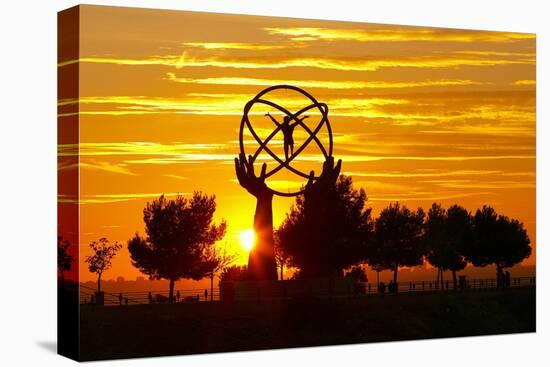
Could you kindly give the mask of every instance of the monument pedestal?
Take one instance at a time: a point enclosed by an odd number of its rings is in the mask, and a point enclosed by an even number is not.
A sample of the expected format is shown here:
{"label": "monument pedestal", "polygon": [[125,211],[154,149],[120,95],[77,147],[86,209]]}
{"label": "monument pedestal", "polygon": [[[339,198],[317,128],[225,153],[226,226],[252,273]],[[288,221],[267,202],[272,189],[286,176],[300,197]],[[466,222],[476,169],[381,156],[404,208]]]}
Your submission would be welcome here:
{"label": "monument pedestal", "polygon": [[354,294],[355,280],[351,278],[337,278],[325,277],[322,278],[276,281],[236,281],[224,282],[220,284],[220,301],[227,303],[253,301],[276,301],[289,300],[312,299],[323,299],[352,297]]}

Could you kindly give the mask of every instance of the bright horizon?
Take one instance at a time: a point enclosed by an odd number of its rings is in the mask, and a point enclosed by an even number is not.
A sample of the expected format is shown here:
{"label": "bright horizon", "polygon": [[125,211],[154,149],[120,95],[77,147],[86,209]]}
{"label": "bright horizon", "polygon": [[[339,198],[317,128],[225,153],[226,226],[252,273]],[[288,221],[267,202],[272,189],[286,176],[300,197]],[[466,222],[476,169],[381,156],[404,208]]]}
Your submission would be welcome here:
{"label": "bright horizon", "polygon": [[[130,264],[126,242],[136,231],[144,235],[142,211],[146,204],[164,193],[170,198],[198,190],[217,197],[216,223],[225,218],[229,230],[220,244],[240,253],[238,264],[245,264],[249,252],[240,244],[249,242],[256,200],[237,184],[232,160],[239,152],[238,135],[243,105],[269,84],[291,84],[305,89],[329,107],[329,118],[334,136],[334,158],[343,160],[343,173],[353,177],[355,188],[365,188],[375,217],[388,203],[397,201],[411,208],[421,206],[427,210],[436,201],[447,207],[457,203],[473,212],[486,203],[502,214],[521,220],[527,229],[534,252],[523,264],[536,265],[536,175],[535,36],[531,34],[458,30],[359,23],[105,7],[81,6],[80,43],[80,100],[59,100],[61,117],[65,108],[80,102],[80,281],[96,281],[96,275],[88,272],[84,259],[90,254],[89,243],[102,237],[124,244],[104,278],[145,276]],[[273,203],[274,226],[278,227],[294,200],[275,196]],[[285,172],[272,183],[285,192],[306,182]],[[314,150],[307,149],[295,165],[305,170],[321,167]],[[269,132],[269,122],[259,112],[253,116],[261,133]],[[301,104],[292,95],[279,95],[285,107]],[[60,155],[73,155],[73,146],[59,146]],[[78,167],[59,165],[62,173]],[[302,131],[297,131],[297,143],[305,137]],[[280,157],[282,148],[274,146]]]}

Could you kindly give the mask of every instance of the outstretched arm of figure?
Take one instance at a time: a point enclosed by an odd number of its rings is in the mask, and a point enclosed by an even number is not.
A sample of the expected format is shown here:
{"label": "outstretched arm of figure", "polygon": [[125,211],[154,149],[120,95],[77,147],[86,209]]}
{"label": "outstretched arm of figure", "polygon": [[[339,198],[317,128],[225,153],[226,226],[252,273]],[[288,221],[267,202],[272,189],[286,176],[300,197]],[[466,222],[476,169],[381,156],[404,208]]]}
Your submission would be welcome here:
{"label": "outstretched arm of figure", "polygon": [[[299,119],[297,119],[301,122],[307,118],[309,118],[309,115],[307,115]],[[299,122],[296,122],[290,126],[294,127],[299,124]]]}
{"label": "outstretched arm of figure", "polygon": [[266,113],[268,114],[265,114],[265,116],[269,117],[279,128],[280,124],[270,113]]}

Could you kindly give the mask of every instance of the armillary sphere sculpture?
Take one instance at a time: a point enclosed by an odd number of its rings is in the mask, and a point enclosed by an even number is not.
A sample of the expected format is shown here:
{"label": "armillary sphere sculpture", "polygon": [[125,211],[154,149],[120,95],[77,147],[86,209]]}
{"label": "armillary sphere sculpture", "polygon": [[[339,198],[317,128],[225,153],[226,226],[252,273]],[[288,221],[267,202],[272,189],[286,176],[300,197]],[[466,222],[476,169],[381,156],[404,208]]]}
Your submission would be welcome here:
{"label": "armillary sphere sculpture", "polygon": [[[335,165],[332,155],[333,145],[332,133],[328,117],[328,106],[317,101],[312,95],[300,88],[288,85],[276,85],[264,89],[245,105],[239,132],[240,152],[239,157],[235,159],[236,174],[240,185],[257,199],[253,228],[255,233],[254,245],[249,255],[248,270],[250,280],[277,280],[277,272],[274,249],[272,203],[273,195],[286,196],[296,196],[304,193],[306,200],[322,200],[323,192],[333,186],[340,172],[341,166],[341,160]],[[249,119],[249,113],[254,104],[263,104],[271,107],[283,113],[285,117],[281,123],[270,115],[266,114],[276,126],[272,133],[263,141],[257,134]],[[317,177],[314,171],[307,173],[301,172],[290,164],[312,141],[316,144],[324,158],[321,174]],[[286,169],[304,178],[305,185],[298,191],[285,193],[269,187],[266,179],[282,169]],[[306,97],[311,103],[294,113],[279,105],[264,98],[269,92],[277,90],[291,90],[299,93]],[[279,131],[283,132],[285,153],[285,159],[281,158],[270,150],[268,144]],[[254,164],[260,153],[265,152],[279,165],[267,172],[267,164],[263,163],[259,176],[255,174]],[[246,128],[259,145],[254,154],[246,156],[243,136]],[[321,119],[313,131],[302,121],[308,117],[304,115],[308,111],[316,108],[321,114]],[[298,125],[309,135],[300,147],[294,151],[293,130]],[[328,132],[328,147],[324,147],[316,135],[324,125]]]}

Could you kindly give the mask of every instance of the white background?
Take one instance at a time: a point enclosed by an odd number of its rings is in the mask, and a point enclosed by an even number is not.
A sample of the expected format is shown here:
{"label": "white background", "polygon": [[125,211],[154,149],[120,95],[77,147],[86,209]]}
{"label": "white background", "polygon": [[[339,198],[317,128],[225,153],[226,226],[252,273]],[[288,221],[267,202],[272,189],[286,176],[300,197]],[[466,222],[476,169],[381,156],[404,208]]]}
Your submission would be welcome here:
{"label": "white background", "polygon": [[[0,25],[0,94],[0,140],[0,365],[61,366],[75,363],[55,354],[56,326],[56,290],[55,286],[56,228],[56,12],[79,3],[75,1],[50,0],[36,1],[3,1]],[[325,1],[274,0],[128,1],[93,1],[99,4],[325,19],[537,33],[537,266],[537,334],[532,334],[373,344],[260,352],[254,352],[102,362],[103,365],[168,366],[192,365],[197,366],[244,366],[253,365],[285,367],[289,365],[330,366],[347,364],[385,366],[406,365],[439,366],[489,365],[496,366],[541,365],[549,363],[550,334],[548,296],[549,262],[547,252],[549,194],[548,166],[543,167],[549,156],[548,104],[550,100],[549,92],[550,12],[545,1],[516,0],[512,1],[442,1],[408,0],[349,1],[345,0]]]}

